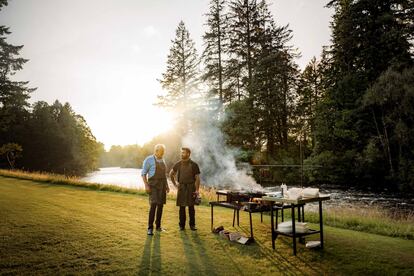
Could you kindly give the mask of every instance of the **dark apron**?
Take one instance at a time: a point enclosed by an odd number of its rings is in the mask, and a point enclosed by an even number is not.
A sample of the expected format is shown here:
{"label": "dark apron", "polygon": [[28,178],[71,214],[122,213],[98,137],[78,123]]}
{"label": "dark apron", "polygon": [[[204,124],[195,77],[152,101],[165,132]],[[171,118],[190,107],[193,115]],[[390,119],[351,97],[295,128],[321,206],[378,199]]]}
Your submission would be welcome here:
{"label": "dark apron", "polygon": [[179,169],[179,171],[180,169],[178,182],[179,182],[177,193],[177,198],[176,205],[179,206],[194,206],[194,193],[196,190],[195,185],[195,181],[192,169],[192,165],[191,162],[186,163],[182,162]]}
{"label": "dark apron", "polygon": [[164,162],[157,162],[156,158],[154,156],[155,165],[156,163],[156,168],[154,176],[150,177],[148,180],[149,185],[151,189],[151,191],[149,195],[149,198],[150,204],[165,204],[166,202],[166,190],[168,183],[167,185],[166,171],[166,167]]}

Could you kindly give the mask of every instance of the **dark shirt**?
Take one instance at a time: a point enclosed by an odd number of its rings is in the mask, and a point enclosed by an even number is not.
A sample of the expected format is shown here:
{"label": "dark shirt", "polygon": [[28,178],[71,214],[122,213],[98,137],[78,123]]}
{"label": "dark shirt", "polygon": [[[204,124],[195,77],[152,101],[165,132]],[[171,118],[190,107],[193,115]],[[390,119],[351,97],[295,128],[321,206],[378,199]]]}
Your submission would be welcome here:
{"label": "dark shirt", "polygon": [[198,164],[193,161],[190,159],[186,161],[181,160],[176,163],[173,168],[173,172],[177,173],[177,179],[179,183],[194,183],[195,181],[195,176],[199,174],[200,174],[200,170]]}

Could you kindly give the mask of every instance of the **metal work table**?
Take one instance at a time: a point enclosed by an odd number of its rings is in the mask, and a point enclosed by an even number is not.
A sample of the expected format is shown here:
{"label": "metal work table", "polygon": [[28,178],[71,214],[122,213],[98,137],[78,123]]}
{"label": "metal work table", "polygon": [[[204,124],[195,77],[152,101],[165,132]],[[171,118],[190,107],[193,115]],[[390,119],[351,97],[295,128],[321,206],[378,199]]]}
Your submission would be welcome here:
{"label": "metal work table", "polygon": [[[272,242],[272,246],[275,250],[275,241],[279,235],[287,236],[292,238],[293,242],[293,254],[296,255],[296,238],[299,238],[301,241],[306,236],[319,233],[320,237],[321,248],[323,248],[323,242],[324,244],[323,235],[323,220],[322,201],[330,200],[330,195],[319,194],[319,197],[305,198],[294,200],[295,199],[282,198],[270,197],[266,196],[262,197],[262,200],[271,202],[272,207],[271,210],[271,224]],[[304,213],[302,210],[302,216],[301,218],[299,206],[304,206],[306,203],[317,202],[319,203],[319,230],[314,230],[310,229],[305,233],[296,233],[295,220],[295,208],[298,207],[298,211],[299,213],[298,217],[298,221],[304,221]],[[291,211],[292,229],[292,233],[286,233],[278,231],[277,226],[275,231],[274,218],[274,211],[273,204],[279,204],[290,205]]]}
{"label": "metal work table", "polygon": [[[253,232],[252,215],[250,214],[260,212],[261,214],[261,222],[263,222],[263,217],[262,213],[265,211],[270,211],[270,206],[264,206],[259,204],[255,204],[250,201],[254,198],[260,198],[265,194],[259,193],[254,193],[238,194],[234,192],[224,190],[220,190],[216,191],[217,201],[213,201],[209,203],[211,207],[211,229],[214,230],[214,217],[213,212],[214,206],[216,206],[233,209],[233,228],[237,218],[237,226],[239,226],[240,216],[238,211],[243,210],[249,213],[250,237],[253,241],[254,239]],[[220,200],[220,196],[224,196],[227,198],[224,201]],[[254,208],[254,206],[258,208]]]}

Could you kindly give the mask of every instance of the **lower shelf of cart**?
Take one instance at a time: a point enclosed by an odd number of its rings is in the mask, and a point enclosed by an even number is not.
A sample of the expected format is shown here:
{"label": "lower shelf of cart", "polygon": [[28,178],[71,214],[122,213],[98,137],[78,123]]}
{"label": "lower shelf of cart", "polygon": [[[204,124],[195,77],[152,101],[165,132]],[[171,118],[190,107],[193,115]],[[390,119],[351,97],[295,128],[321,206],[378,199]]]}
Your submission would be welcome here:
{"label": "lower shelf of cart", "polygon": [[[315,234],[320,233],[320,230],[314,230],[310,229],[305,233],[296,233],[295,236],[299,238],[300,237],[311,235]],[[291,237],[293,237],[293,233],[289,233],[281,232],[276,230],[273,232],[277,235],[281,235]]]}

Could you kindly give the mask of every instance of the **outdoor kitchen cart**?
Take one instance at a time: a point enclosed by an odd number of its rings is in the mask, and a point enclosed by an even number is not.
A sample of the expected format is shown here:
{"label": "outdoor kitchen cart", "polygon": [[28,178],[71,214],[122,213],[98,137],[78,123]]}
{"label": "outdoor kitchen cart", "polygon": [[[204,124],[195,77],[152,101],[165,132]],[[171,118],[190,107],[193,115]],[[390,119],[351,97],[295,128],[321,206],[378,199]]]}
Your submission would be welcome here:
{"label": "outdoor kitchen cart", "polygon": [[[320,237],[320,247],[323,248],[324,241],[323,238],[323,215],[322,202],[330,199],[330,195],[325,195],[321,194],[317,197],[299,199],[279,198],[266,196],[262,197],[262,200],[271,202],[272,206],[276,204],[282,204],[285,206],[290,206],[291,211],[292,229],[292,233],[281,232],[277,230],[277,224],[275,230],[274,215],[274,207],[270,208],[271,212],[271,223],[272,245],[273,249],[275,249],[275,241],[279,235],[287,236],[292,238],[293,242],[293,254],[296,255],[296,238],[303,240],[305,236],[311,235],[319,233]],[[304,233],[296,233],[295,226],[295,208],[299,207],[312,202],[319,202],[319,230],[314,230],[310,229]],[[298,208],[298,222],[304,221],[304,213],[302,210],[302,217],[300,213],[300,208]]]}

